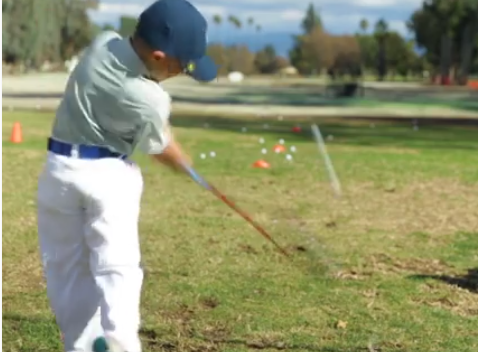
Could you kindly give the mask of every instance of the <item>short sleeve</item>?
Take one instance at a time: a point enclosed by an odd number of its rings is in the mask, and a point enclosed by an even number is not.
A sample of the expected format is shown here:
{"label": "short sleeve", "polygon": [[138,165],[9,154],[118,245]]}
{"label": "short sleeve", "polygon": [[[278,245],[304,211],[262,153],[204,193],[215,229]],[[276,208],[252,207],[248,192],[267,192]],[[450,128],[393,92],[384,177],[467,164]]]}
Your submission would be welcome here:
{"label": "short sleeve", "polygon": [[135,121],[138,127],[138,134],[136,137],[137,143],[136,147],[142,152],[148,154],[161,154],[169,144],[171,139],[171,135],[169,119],[171,108],[171,99],[168,93],[161,88],[158,83],[141,80],[136,84],[125,87],[127,97],[123,100],[122,105],[125,110],[126,115],[130,115],[129,117]]}
{"label": "short sleeve", "polygon": [[106,31],[100,32],[94,39],[92,42],[92,46],[98,47],[104,45],[110,41],[116,39],[121,39],[121,36],[117,33],[113,31],[108,30]]}

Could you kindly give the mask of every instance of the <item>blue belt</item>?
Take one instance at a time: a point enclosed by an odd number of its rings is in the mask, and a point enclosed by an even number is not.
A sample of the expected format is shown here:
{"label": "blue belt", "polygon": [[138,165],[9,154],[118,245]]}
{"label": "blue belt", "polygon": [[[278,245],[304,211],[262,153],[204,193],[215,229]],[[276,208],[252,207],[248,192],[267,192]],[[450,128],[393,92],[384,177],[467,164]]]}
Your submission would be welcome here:
{"label": "blue belt", "polygon": [[60,155],[76,158],[83,159],[115,158],[126,159],[127,155],[114,152],[104,147],[99,146],[76,144],[71,144],[55,140],[51,138],[48,138],[48,150],[53,153]]}

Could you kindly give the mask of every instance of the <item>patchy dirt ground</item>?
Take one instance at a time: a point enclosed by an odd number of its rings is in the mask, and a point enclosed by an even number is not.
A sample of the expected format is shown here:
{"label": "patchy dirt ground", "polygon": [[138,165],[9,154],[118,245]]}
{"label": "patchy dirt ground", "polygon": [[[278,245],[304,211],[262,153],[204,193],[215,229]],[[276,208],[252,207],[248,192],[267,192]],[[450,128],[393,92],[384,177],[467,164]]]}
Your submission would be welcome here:
{"label": "patchy dirt ground", "polygon": [[[224,204],[189,180],[154,165],[139,154],[134,158],[142,167],[145,185],[140,225],[145,276],[142,303],[142,339],[148,351],[246,351],[255,350],[316,351],[473,352],[478,349],[478,342],[470,332],[477,330],[478,190],[476,127],[426,125],[418,131],[399,121],[377,122],[373,128],[366,122],[328,119],[320,122],[324,135],[334,135],[326,144],[343,189],[343,198],[334,197],[322,160],[308,132],[291,133],[289,121],[271,121],[269,130],[251,119],[175,116],[174,130],[194,159],[197,170],[251,214],[290,252],[292,260],[282,257],[271,244]],[[59,334],[48,306],[37,247],[35,202],[36,178],[43,163],[44,147],[53,116],[45,113],[4,112],[3,119],[3,284],[3,349],[10,351],[61,351]],[[8,144],[8,130],[18,120],[24,128],[24,143]],[[270,151],[280,138],[293,157],[292,162]],[[255,169],[250,166],[261,157],[271,162],[271,169]],[[217,157],[202,159],[198,155],[215,151]],[[270,152],[261,154],[262,147]]]}

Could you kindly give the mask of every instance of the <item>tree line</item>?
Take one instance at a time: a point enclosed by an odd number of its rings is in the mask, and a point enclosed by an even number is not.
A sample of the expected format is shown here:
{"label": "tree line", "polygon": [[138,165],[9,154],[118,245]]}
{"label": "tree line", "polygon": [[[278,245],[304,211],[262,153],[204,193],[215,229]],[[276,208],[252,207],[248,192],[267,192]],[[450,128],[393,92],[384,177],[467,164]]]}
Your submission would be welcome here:
{"label": "tree line", "polygon": [[87,11],[98,7],[98,0],[2,0],[2,56],[3,62],[23,65],[29,68],[39,68],[46,62],[60,62],[68,59],[82,50],[101,29],[90,21]]}
{"label": "tree line", "polygon": [[[226,45],[221,41],[209,45],[208,52],[220,66],[223,74],[233,71],[240,71],[246,74],[258,73],[271,74],[291,65],[304,75],[327,73],[331,76],[373,74],[380,80],[386,77],[420,75],[425,71],[443,80],[453,80],[464,84],[471,73],[478,73],[478,0],[425,0],[406,23],[410,33],[409,39],[390,29],[384,18],[370,24],[365,18],[357,24],[357,31],[348,35],[332,35],[324,27],[319,14],[311,3],[304,14],[301,34],[294,36],[294,44],[287,57],[279,57],[272,45],[266,45],[261,51],[253,52],[245,45]],[[37,70],[44,62],[64,62],[80,52],[100,30],[115,28],[111,26],[100,27],[89,20],[88,11],[98,7],[100,0],[3,0],[2,5],[3,62],[14,64],[20,64]],[[220,34],[224,25],[232,26],[238,31],[247,28],[254,30],[258,37],[264,28],[253,17],[242,19],[232,15],[226,16],[215,15],[210,19]],[[136,26],[136,18],[122,16],[118,30],[123,36],[131,34]]]}
{"label": "tree line", "polygon": [[407,39],[397,32],[390,29],[386,21],[382,19],[371,25],[366,19],[360,20],[356,34],[338,36],[330,34],[323,26],[319,15],[315,10],[313,4],[309,5],[302,23],[303,33],[295,37],[295,44],[289,55],[292,64],[303,74],[307,75],[325,71],[332,75],[357,75],[368,73],[375,74],[380,81],[387,76],[399,76],[422,75],[424,71],[429,72],[432,77],[438,77],[442,80],[453,80],[464,85],[471,73],[478,73],[478,0],[426,0],[412,15],[406,24],[411,36]]}
{"label": "tree line", "polygon": [[398,76],[406,77],[410,75],[421,75],[426,68],[426,61],[424,57],[417,54],[414,41],[403,37],[400,33],[389,29],[387,22],[383,19],[378,20],[373,26],[365,19],[360,20],[356,34],[346,35],[333,35],[327,32],[314,8],[311,3],[302,22],[303,34],[295,36],[295,44],[290,53],[291,62],[302,74],[311,74],[326,71],[332,75],[339,76],[349,74],[353,76],[358,76],[368,73],[376,74],[379,79],[384,79],[385,76]]}

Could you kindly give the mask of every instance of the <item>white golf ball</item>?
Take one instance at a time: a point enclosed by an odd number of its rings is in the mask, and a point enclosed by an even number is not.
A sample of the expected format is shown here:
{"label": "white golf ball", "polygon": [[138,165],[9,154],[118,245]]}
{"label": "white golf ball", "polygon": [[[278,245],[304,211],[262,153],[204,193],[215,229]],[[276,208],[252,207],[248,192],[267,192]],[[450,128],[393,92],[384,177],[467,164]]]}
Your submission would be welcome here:
{"label": "white golf ball", "polygon": [[264,138],[259,138],[259,143],[262,144],[265,142]]}
{"label": "white golf ball", "polygon": [[279,143],[283,145],[285,142],[282,138],[281,140],[280,138]]}
{"label": "white golf ball", "polygon": [[290,149],[291,152],[296,152],[296,147],[295,146],[291,146]]}
{"label": "white golf ball", "polygon": [[263,127],[264,129],[268,129],[269,127],[269,125],[268,124],[264,124]]}
{"label": "white golf ball", "polygon": [[201,159],[205,159],[206,158],[206,154],[202,153],[201,152],[200,157]]}
{"label": "white golf ball", "polygon": [[246,132],[247,130],[247,128],[243,127],[242,130],[242,132]]}
{"label": "white golf ball", "polygon": [[292,155],[288,154],[286,156],[286,160],[287,160],[291,161],[292,159]]}
{"label": "white golf ball", "polygon": [[329,135],[325,138],[329,141],[331,141],[335,138],[334,137],[333,135]]}
{"label": "white golf ball", "polygon": [[216,155],[217,154],[213,151],[211,151],[210,154],[211,157],[215,157]]}
{"label": "white golf ball", "polygon": [[206,122],[204,125],[204,128],[208,128],[209,126],[208,122],[207,124]]}
{"label": "white golf ball", "polygon": [[264,147],[261,151],[262,154],[267,154],[267,149],[265,148]]}

